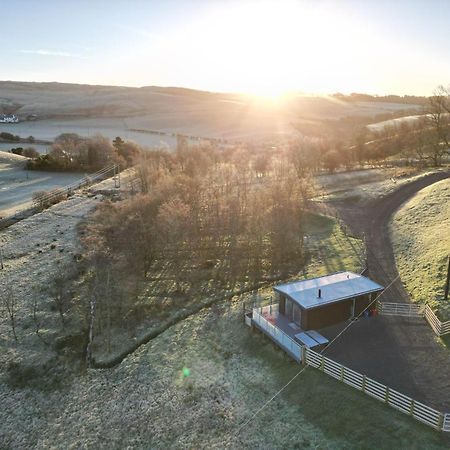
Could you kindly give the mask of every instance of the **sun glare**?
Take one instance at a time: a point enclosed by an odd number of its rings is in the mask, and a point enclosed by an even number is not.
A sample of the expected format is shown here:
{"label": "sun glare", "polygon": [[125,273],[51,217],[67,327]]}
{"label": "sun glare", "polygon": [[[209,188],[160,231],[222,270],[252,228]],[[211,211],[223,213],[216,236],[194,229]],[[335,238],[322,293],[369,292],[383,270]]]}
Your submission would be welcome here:
{"label": "sun glare", "polygon": [[[200,68],[209,88],[219,90],[225,89],[257,95],[273,100],[279,99],[288,91],[299,90],[317,92],[333,91],[334,86],[354,86],[355,77],[361,78],[364,72],[370,73],[370,69],[359,63],[357,74],[354,67],[371,35],[342,11],[338,11],[328,4],[292,1],[280,2],[227,3],[226,7],[213,3],[194,26],[187,28],[176,37],[177,54],[194,55],[185,60],[186,65],[195,65]],[[192,78],[191,84],[196,84],[199,80]],[[333,86],[328,80],[333,79]]]}

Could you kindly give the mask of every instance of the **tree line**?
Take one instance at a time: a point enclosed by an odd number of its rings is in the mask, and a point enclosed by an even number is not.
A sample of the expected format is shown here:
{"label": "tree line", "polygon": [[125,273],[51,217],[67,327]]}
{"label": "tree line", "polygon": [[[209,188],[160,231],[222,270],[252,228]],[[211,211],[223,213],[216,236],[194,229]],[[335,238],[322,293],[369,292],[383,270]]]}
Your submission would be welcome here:
{"label": "tree line", "polygon": [[141,147],[131,141],[124,141],[120,137],[116,137],[112,142],[107,138],[101,135],[87,138],[74,133],[64,133],[55,138],[48,154],[38,156],[27,162],[27,168],[31,170],[83,171],[86,172],[91,172],[99,170],[113,163],[119,165],[122,169],[130,166],[135,162],[142,151]]}

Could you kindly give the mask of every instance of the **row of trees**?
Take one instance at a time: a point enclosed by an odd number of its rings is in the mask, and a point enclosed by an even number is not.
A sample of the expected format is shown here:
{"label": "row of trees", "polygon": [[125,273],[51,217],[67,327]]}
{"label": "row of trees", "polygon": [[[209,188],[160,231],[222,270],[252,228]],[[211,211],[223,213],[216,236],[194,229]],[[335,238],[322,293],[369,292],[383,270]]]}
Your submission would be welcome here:
{"label": "row of trees", "polygon": [[82,137],[75,133],[63,133],[56,138],[48,154],[39,156],[28,162],[28,169],[44,170],[77,171],[95,171],[101,169],[110,164],[114,163],[119,165],[123,168],[129,167],[135,162],[142,152],[142,150],[136,143],[129,141],[123,141],[119,136],[112,142],[104,136],[98,135],[90,138]]}
{"label": "row of trees", "polygon": [[[400,120],[380,128],[367,127],[368,119],[363,117],[357,118],[348,118],[320,123],[296,125],[300,133],[310,137],[300,141],[300,146],[310,148],[306,151],[311,154],[308,160],[309,167],[315,171],[325,170],[331,172],[340,168],[350,169],[358,166],[373,165],[383,165],[391,163],[395,160],[400,160],[404,164],[414,164],[440,166],[449,154],[450,128],[450,88],[439,86],[423,107],[422,114],[411,120]],[[298,140],[291,145],[299,145]]]}

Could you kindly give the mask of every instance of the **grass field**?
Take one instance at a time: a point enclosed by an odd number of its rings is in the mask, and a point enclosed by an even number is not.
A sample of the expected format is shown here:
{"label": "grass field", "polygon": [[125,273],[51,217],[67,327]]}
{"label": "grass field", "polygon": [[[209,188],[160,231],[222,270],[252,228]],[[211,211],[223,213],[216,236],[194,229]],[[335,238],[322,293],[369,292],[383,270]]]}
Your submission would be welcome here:
{"label": "grass field", "polygon": [[[429,449],[449,448],[447,438],[315,370],[308,368],[284,391],[236,435],[237,431],[261,406],[302,369],[260,333],[251,331],[243,324],[242,304],[253,300],[254,292],[227,301],[219,301],[171,327],[126,358],[120,365],[108,370],[89,370],[83,374],[62,372],[60,383],[53,385],[49,383],[40,388],[38,383],[16,389],[6,382],[5,369],[12,358],[30,358],[43,363],[39,356],[54,351],[33,338],[33,329],[24,317],[19,320],[19,344],[13,344],[7,324],[0,322],[0,343],[2,354],[0,393],[1,411],[0,448],[126,448],[179,449],[186,448],[331,449],[390,448]],[[343,269],[358,270],[360,264],[355,249],[361,243],[346,238],[333,219],[313,215],[308,218],[307,232],[311,258],[305,275],[312,276]],[[35,263],[34,258],[26,259],[26,242],[19,254],[20,264],[8,263],[15,277],[27,274]],[[42,319],[45,326],[56,319],[56,312],[50,309]],[[26,299],[40,283],[28,278]],[[271,289],[259,291],[258,296],[269,297]],[[36,371],[30,369],[27,375],[31,381]],[[25,227],[26,220],[17,226]]]}
{"label": "grass field", "polygon": [[433,172],[433,170],[425,170],[417,168],[397,168],[381,168],[342,172],[333,174],[316,176],[315,183],[321,195],[320,199],[328,201],[351,201],[355,203],[362,203],[369,200],[390,194],[404,184]]}
{"label": "grass field", "polygon": [[441,318],[446,320],[450,319],[450,304],[443,304],[443,300],[448,258],[450,251],[450,180],[446,179],[426,188],[417,194],[396,213],[391,224],[391,233],[397,266],[402,279],[413,300],[420,303],[431,303],[438,311]]}
{"label": "grass field", "polygon": [[48,191],[60,187],[66,186],[83,178],[84,174],[80,173],[65,173],[23,170],[27,159],[20,156],[4,152],[0,150],[0,217],[5,217],[13,214],[17,211],[31,206],[33,193],[40,191]]}
{"label": "grass field", "polygon": [[231,303],[223,303],[207,309],[174,326],[127,358],[121,365],[111,370],[91,371],[59,390],[45,392],[28,389],[6,392],[3,385],[0,392],[2,403],[0,440],[5,448],[124,448],[181,449],[185,448],[332,449],[440,449],[448,448],[449,443],[445,436],[415,422],[406,416],[312,369],[308,368],[284,391],[235,436],[238,429],[271,397],[301,369],[260,333],[252,331],[242,323],[242,299],[237,298]]}

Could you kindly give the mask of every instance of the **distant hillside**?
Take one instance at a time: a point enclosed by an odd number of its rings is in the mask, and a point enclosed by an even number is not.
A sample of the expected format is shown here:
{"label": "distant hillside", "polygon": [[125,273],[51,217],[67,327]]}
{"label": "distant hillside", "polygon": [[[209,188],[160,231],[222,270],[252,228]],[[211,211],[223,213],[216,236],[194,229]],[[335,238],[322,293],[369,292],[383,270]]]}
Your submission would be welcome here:
{"label": "distant hillside", "polygon": [[[54,120],[95,119],[112,118],[119,120],[127,120],[128,129],[136,129],[179,133],[197,136],[248,139],[290,135],[294,130],[293,124],[335,120],[347,117],[374,117],[381,114],[391,114],[402,115],[404,111],[410,114],[416,112],[420,105],[385,101],[365,95],[357,100],[354,96],[328,97],[294,95],[279,101],[270,101],[244,95],[208,92],[182,88],[149,86],[140,88],[52,83],[38,83],[3,81],[0,85],[0,113],[16,114],[23,119],[32,114],[37,115],[38,121],[49,119]],[[39,131],[31,130],[28,134],[39,135]],[[92,124],[92,132],[97,125]]]}

